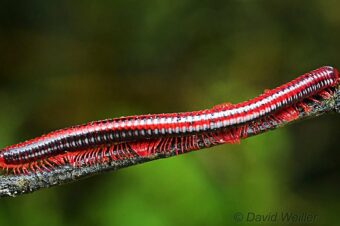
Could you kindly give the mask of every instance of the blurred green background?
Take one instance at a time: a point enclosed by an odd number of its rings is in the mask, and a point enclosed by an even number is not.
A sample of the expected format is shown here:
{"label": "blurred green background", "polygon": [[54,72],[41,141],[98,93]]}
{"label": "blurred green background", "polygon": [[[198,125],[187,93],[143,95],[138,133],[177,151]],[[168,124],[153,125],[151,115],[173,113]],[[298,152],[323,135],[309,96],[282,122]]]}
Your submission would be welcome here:
{"label": "blurred green background", "polygon": [[[248,99],[322,65],[340,65],[340,1],[257,1],[253,0],[225,1],[196,1],[192,0],[170,1],[138,1],[134,0],[102,1],[12,1],[2,0],[0,5],[0,147],[31,138],[55,129],[95,120],[134,114],[188,111],[207,108],[222,102],[236,102]],[[340,210],[339,161],[339,116],[333,114],[298,123],[282,129],[247,139],[239,145],[225,145],[173,158],[152,162],[97,176],[72,184],[56,187],[13,199],[0,199],[0,225],[228,225],[235,225],[234,214],[252,212],[263,214],[279,212],[310,213],[319,216],[312,225],[337,225]],[[252,223],[241,222],[237,225],[248,225]]]}

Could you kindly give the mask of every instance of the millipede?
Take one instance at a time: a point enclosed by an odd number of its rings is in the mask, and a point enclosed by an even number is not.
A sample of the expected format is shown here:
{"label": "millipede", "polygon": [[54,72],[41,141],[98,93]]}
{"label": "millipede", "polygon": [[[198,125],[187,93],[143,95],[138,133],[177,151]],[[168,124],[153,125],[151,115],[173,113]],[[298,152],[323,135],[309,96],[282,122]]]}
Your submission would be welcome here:
{"label": "millipede", "polygon": [[164,154],[175,148],[175,154],[183,153],[223,143],[235,143],[247,136],[246,130],[251,126],[256,134],[256,127],[264,123],[288,122],[297,118],[299,113],[298,108],[308,112],[309,108],[305,101],[311,101],[318,103],[318,98],[326,99],[330,97],[333,90],[339,83],[339,75],[337,69],[330,66],[325,66],[307,73],[291,81],[274,89],[267,90],[262,94],[250,100],[235,104],[227,103],[220,104],[208,109],[190,112],[155,114],[131,116],[102,120],[58,130],[24,142],[6,147],[0,150],[0,168],[3,172],[16,174],[49,171],[58,166],[67,164],[73,167],[80,167],[90,164],[99,164],[111,161],[119,161],[139,157],[147,157],[156,153]]}

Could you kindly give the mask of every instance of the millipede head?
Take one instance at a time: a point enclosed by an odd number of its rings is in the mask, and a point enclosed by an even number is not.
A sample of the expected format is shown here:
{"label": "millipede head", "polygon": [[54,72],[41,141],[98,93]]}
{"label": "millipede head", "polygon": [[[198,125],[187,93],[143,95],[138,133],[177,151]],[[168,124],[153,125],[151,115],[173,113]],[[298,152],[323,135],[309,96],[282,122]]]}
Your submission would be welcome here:
{"label": "millipede head", "polygon": [[5,154],[0,152],[0,171],[4,170],[7,166],[4,155]]}

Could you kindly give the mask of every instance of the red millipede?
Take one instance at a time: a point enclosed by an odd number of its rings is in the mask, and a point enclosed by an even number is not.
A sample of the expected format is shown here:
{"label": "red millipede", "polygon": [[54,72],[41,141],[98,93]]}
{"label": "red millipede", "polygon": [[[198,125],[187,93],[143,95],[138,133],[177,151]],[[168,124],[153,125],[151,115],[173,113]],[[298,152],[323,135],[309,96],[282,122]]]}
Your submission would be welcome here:
{"label": "red millipede", "polygon": [[[144,115],[123,117],[93,122],[55,131],[39,137],[14,145],[6,147],[0,150],[0,168],[16,173],[26,173],[51,169],[55,166],[66,164],[77,166],[132,158],[136,156],[146,157],[152,154],[160,152],[167,152],[173,145],[176,149],[176,154],[198,149],[217,143],[233,143],[246,136],[244,132],[249,125],[261,123],[265,120],[268,124],[275,121],[291,121],[298,117],[297,105],[308,111],[308,106],[303,103],[308,99],[317,102],[312,96],[320,96],[327,99],[330,95],[331,89],[339,84],[339,73],[334,67],[325,66],[303,75],[283,85],[271,90],[266,91],[256,98],[236,104],[227,103],[218,105],[210,109],[190,112]],[[199,144],[199,140],[207,140],[203,137],[208,138],[209,143]]]}

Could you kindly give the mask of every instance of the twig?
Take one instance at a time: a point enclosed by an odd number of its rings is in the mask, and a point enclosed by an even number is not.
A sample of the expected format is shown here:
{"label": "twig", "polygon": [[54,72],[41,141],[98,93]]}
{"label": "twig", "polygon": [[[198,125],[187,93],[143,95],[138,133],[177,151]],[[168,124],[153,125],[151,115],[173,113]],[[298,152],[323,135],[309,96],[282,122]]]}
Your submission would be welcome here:
{"label": "twig", "polygon": [[[41,189],[73,182],[83,178],[89,177],[94,175],[109,171],[113,171],[130,166],[162,158],[172,157],[176,155],[174,146],[171,151],[165,154],[156,153],[147,157],[137,157],[127,160],[122,160],[108,163],[82,167],[74,167],[67,165],[60,166],[55,168],[49,172],[37,173],[26,175],[15,175],[9,174],[0,176],[0,197],[12,197],[33,192]],[[310,118],[316,117],[329,112],[335,112],[340,113],[340,86],[336,88],[334,93],[331,98],[325,100],[321,100],[319,104],[313,102],[307,103],[311,109],[310,111],[306,112],[301,109],[298,119],[293,121],[294,122]],[[247,137],[253,136],[271,130],[285,126],[291,123],[275,123],[269,125],[265,123],[259,125],[255,132],[254,128],[249,127],[247,131]],[[205,143],[211,143],[208,141],[198,137],[200,149],[206,147]],[[210,144],[210,146],[214,146],[214,144]]]}

